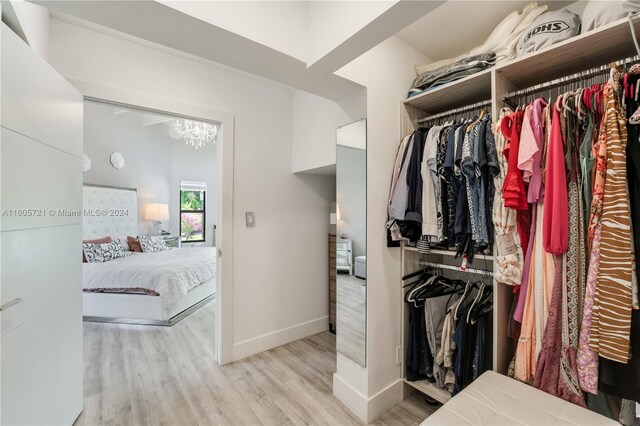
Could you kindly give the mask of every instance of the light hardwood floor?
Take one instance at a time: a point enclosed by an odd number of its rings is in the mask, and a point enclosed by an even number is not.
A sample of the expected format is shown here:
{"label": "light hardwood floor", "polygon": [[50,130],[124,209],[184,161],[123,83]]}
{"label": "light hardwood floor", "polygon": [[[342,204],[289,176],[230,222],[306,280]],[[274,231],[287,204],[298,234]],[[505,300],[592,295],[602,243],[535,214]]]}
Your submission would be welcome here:
{"label": "light hardwood floor", "polygon": [[[172,327],[154,327],[92,323],[84,323],[85,374],[84,409],[76,425],[192,425],[326,424],[339,425],[361,424],[357,417],[332,395],[332,375],[335,370],[335,337],[327,331],[221,367],[214,362],[215,300]],[[375,422],[381,425],[407,425],[420,423],[433,409],[416,399],[411,398],[395,406]]]}

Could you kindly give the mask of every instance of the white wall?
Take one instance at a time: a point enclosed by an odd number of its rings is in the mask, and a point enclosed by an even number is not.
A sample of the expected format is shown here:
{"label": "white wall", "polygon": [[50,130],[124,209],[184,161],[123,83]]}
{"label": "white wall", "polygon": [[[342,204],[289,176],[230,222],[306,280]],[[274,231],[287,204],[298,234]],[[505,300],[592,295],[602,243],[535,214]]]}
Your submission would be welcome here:
{"label": "white wall", "polygon": [[375,1],[362,0],[358,1],[311,1],[307,3],[308,37],[307,45],[308,51],[306,59],[307,64],[311,65],[329,53],[395,4],[398,0],[390,1]]}
{"label": "white wall", "polygon": [[[170,220],[162,224],[162,229],[169,229],[173,235],[179,235],[179,189],[181,180],[200,181],[207,182],[205,246],[214,246],[214,236],[213,227],[216,222],[217,212],[217,187],[216,146],[212,143],[198,150],[170,137],[168,124],[162,123],[147,126],[143,126],[143,112],[138,110],[130,110],[126,113],[114,114],[112,105],[85,101],[84,140],[84,152],[92,159],[92,168],[84,174],[84,183],[136,188],[138,195],[138,234],[144,234],[156,232],[154,223],[144,220],[144,211],[146,203],[168,203],[170,211]],[[125,159],[125,166],[121,169],[114,169],[110,163],[110,155],[116,151],[122,153]]]}
{"label": "white wall", "polygon": [[184,1],[166,0],[160,2],[182,12],[217,26],[304,61],[307,55],[306,43],[307,37],[307,4],[303,1],[274,1],[268,0],[224,1]]}
{"label": "white wall", "polygon": [[[82,28],[52,19],[51,57],[54,67],[66,77],[188,104],[198,105],[235,114],[234,191],[233,337],[235,358],[248,355],[327,328],[328,302],[328,270],[326,262],[309,262],[309,259],[326,259],[328,208],[334,194],[330,194],[324,178],[316,176],[302,177],[291,173],[292,119],[292,91],[280,85],[234,73],[217,66],[174,55],[165,51]],[[246,228],[244,218],[245,211],[255,211],[256,228]]]}
{"label": "white wall", "polygon": [[366,150],[366,120],[360,120],[340,128],[337,133],[337,144],[344,146],[362,150]]}
{"label": "white wall", "polygon": [[48,62],[50,58],[49,22],[50,22],[49,11],[47,8],[27,2],[23,0],[10,0],[28,43],[36,52],[42,58]]}
{"label": "white wall", "polygon": [[286,54],[311,65],[333,50],[395,4],[398,0],[376,0],[326,1],[322,0],[304,1],[274,1],[270,0],[226,1],[217,1],[213,2],[162,0],[161,3],[189,15]]}
{"label": "white wall", "polygon": [[[337,386],[339,396],[358,412],[370,421],[401,399],[401,372],[394,353],[401,340],[400,255],[399,248],[386,248],[386,228],[388,194],[392,169],[400,138],[400,104],[415,77],[414,64],[429,62],[426,57],[393,36],[342,69],[337,73],[367,87],[367,218],[367,365],[365,370],[346,359],[338,357]],[[344,386],[349,386],[367,399],[364,405],[358,406],[357,398],[349,398]]]}
{"label": "white wall", "polygon": [[294,173],[308,171],[329,166],[336,164],[336,128],[358,120],[366,116],[366,91],[365,88],[336,102],[296,89],[293,94],[293,130],[292,169]]}

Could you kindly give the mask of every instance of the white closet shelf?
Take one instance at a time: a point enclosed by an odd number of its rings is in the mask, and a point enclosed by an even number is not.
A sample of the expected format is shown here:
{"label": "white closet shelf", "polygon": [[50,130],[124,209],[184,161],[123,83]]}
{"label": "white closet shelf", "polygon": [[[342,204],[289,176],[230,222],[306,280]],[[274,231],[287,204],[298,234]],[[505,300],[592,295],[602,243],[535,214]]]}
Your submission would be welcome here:
{"label": "white closet shelf", "polygon": [[449,401],[452,397],[450,393],[445,390],[440,388],[433,384],[427,381],[409,381],[406,379],[403,381],[408,385],[414,388],[424,394],[434,399],[442,404],[444,404]]}
{"label": "white closet shelf", "polygon": [[491,69],[488,69],[439,87],[432,90],[407,99],[403,101],[404,105],[408,105],[427,113],[432,114],[448,110],[454,107],[492,98],[491,97]]}
{"label": "white closet shelf", "polygon": [[[581,35],[577,36],[527,55],[501,64],[413,97],[405,99],[402,103],[428,114],[436,114],[456,107],[491,98],[492,92],[492,71],[499,73],[516,88],[526,87],[623,58],[637,55],[632,39],[628,18],[618,21]],[[636,34],[640,36],[640,16],[633,19]]]}
{"label": "white closet shelf", "polygon": [[[633,56],[638,54],[634,46],[628,19],[626,18],[581,35],[577,36],[519,58],[498,65],[493,69],[517,88],[521,88],[530,86],[610,62]],[[636,34],[640,36],[640,17],[634,17],[633,21]]]}
{"label": "white closet shelf", "polygon": [[[429,254],[448,256],[454,257],[456,255],[456,251],[452,250],[438,249],[431,249]],[[493,261],[494,258],[493,255],[487,255],[476,253],[474,255],[474,259],[480,259],[489,261]],[[415,247],[407,246],[403,246],[404,249],[408,251],[419,252],[419,250]]]}

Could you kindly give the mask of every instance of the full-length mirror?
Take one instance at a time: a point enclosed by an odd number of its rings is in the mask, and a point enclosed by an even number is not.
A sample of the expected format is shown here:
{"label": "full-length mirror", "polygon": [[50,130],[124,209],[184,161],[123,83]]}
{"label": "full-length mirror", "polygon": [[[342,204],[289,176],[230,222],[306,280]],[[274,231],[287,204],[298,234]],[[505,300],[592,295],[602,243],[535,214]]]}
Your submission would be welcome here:
{"label": "full-length mirror", "polygon": [[337,129],[336,180],[336,214],[337,218],[336,233],[337,304],[336,309],[337,322],[336,329],[336,341],[337,351],[352,359],[364,367],[366,363],[366,280],[367,273],[366,255],[366,120],[363,119]]}

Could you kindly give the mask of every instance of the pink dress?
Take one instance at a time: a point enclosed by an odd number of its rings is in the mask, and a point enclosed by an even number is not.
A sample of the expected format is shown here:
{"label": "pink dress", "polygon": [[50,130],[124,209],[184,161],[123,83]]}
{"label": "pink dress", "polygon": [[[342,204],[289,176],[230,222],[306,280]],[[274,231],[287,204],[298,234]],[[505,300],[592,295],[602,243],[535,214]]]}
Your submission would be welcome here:
{"label": "pink dress", "polygon": [[[543,213],[543,242],[545,250],[549,253],[559,255],[566,253],[568,246],[568,200],[563,142],[559,113],[557,107],[554,107],[551,131],[547,156],[547,162],[545,192],[545,201]],[[562,97],[559,96],[556,102],[556,106]]]}
{"label": "pink dress", "polygon": [[550,256],[543,251],[542,236],[542,219],[544,196],[544,187],[542,183],[542,170],[541,165],[542,151],[545,144],[543,121],[543,110],[547,104],[543,99],[537,99],[528,110],[530,119],[529,126],[523,125],[519,163],[525,175],[524,169],[531,170],[527,199],[532,205],[532,220],[530,240],[530,248],[528,252],[529,273],[527,282],[523,284],[514,317],[522,323],[521,332],[517,345],[514,377],[524,382],[532,383],[535,376],[538,353],[541,348],[544,325],[539,325],[546,323],[547,308],[550,297],[545,298],[546,292],[545,275],[550,273],[549,284],[553,286],[554,271],[546,271],[545,266],[552,270],[551,265],[545,265],[545,256]]}
{"label": "pink dress", "polygon": [[[523,172],[523,179],[530,182],[527,195],[527,202],[532,203],[531,224],[529,239],[529,243],[526,249],[524,272],[517,306],[514,315],[514,319],[519,322],[523,322],[523,312],[525,308],[525,301],[528,293],[528,287],[531,280],[529,276],[530,272],[535,274],[535,270],[532,266],[535,234],[542,231],[536,228],[536,208],[535,204],[542,200],[544,192],[542,182],[540,162],[544,136],[542,121],[542,111],[546,103],[543,99],[536,99],[525,111],[520,141],[520,150],[518,160],[518,166]],[[530,307],[534,309],[533,302]]]}

